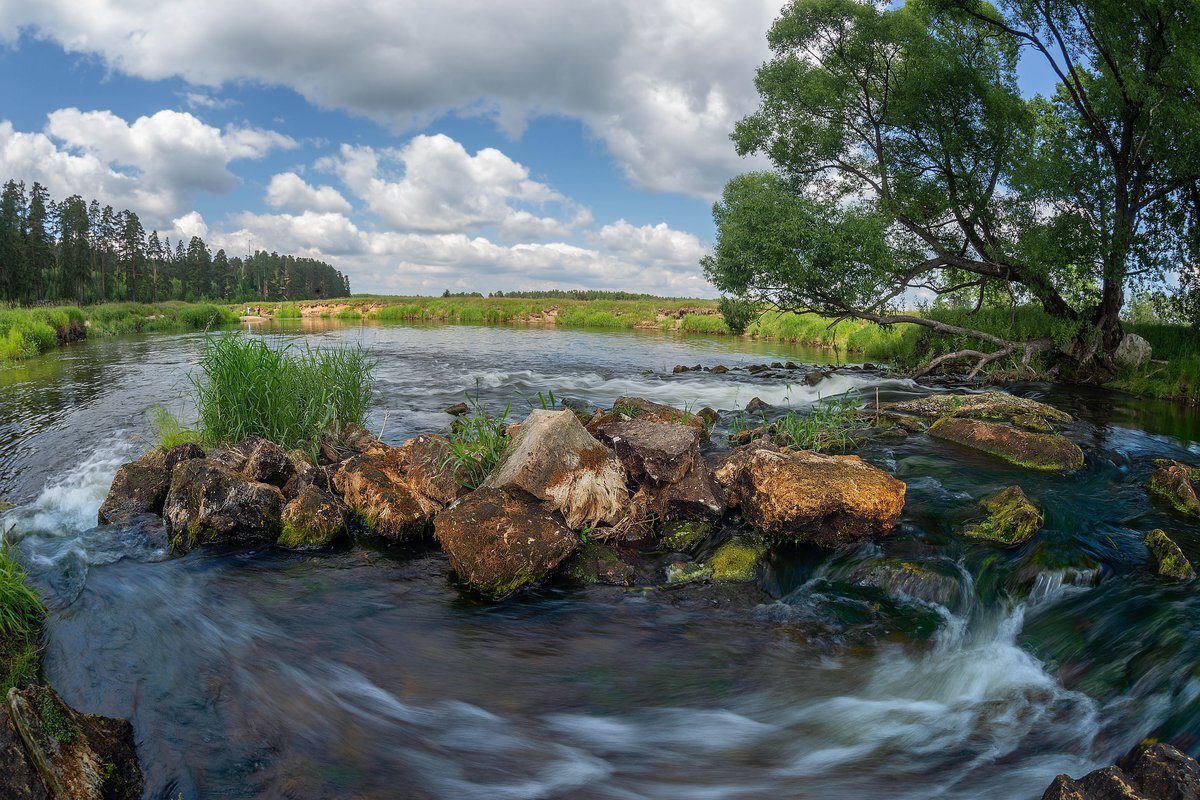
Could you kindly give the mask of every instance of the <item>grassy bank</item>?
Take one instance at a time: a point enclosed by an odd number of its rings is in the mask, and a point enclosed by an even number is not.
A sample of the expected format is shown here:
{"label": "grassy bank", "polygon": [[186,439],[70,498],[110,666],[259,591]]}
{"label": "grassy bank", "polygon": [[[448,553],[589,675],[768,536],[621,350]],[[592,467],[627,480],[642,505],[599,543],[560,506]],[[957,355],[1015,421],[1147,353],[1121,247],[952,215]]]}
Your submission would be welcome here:
{"label": "grassy bank", "polygon": [[211,329],[237,323],[239,316],[228,308],[209,304],[195,304],[180,302],[165,302],[156,304],[123,303],[98,305],[81,308],[74,306],[21,308],[0,308],[0,364],[30,358],[67,342],[83,339],[143,332]]}

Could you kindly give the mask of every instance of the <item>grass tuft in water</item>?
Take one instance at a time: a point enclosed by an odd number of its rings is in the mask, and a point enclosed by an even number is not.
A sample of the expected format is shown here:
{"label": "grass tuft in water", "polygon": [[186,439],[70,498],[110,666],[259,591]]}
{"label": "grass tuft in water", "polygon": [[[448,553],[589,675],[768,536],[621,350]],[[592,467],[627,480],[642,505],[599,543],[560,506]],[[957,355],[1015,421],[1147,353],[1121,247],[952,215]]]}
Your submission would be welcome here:
{"label": "grass tuft in water", "polygon": [[450,435],[451,458],[459,467],[460,481],[467,488],[474,489],[480,486],[497,464],[507,443],[506,421],[512,407],[508,404],[498,417],[490,416],[479,400],[468,393],[466,397],[470,411],[456,419]]}
{"label": "grass tuft in water", "polygon": [[326,432],[336,433],[353,424],[361,424],[372,396],[374,363],[363,348],[333,349],[298,347],[293,344],[272,348],[265,338],[232,334],[207,338],[200,361],[201,373],[190,378],[197,392],[198,423],[201,440],[207,444],[238,441],[258,435],[287,448],[312,448]]}

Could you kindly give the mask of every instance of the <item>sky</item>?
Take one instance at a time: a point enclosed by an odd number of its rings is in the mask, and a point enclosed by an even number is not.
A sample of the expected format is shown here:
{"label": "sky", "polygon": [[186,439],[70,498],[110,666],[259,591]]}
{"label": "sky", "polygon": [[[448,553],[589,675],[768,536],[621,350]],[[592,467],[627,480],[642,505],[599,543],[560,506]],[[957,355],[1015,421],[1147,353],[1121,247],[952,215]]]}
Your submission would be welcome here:
{"label": "sky", "polygon": [[[738,157],[728,136],[737,120],[755,109],[754,71],[769,56],[764,35],[781,8],[781,0],[452,0],[85,0],[0,2],[0,180],[41,181],[57,200],[74,193],[138,213],[144,226],[176,239],[196,235],[233,256],[260,249],[320,258],[345,272],[357,293],[412,294],[552,288],[607,288],[675,296],[714,296],[698,265],[714,238],[711,207],[729,177],[766,164]],[[1022,80],[1037,88],[1044,76],[1027,70]]]}

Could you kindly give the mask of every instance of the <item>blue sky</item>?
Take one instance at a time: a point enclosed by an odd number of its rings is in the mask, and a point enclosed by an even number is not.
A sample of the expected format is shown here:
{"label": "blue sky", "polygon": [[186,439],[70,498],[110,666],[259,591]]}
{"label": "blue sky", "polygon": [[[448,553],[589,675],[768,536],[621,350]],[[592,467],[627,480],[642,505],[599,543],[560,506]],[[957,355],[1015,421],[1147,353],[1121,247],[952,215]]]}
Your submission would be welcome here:
{"label": "blue sky", "polygon": [[[232,253],[263,248],[323,258],[349,274],[356,292],[437,294],[443,289],[614,288],[674,295],[711,296],[697,263],[712,241],[711,204],[730,176],[762,164],[738,159],[727,136],[735,120],[754,109],[753,71],[767,56],[764,34],[779,9],[777,0],[606,0],[430,3],[413,0],[310,0],[301,14],[286,0],[165,0],[145,5],[113,0],[42,0],[0,10],[0,175],[45,183],[56,198],[75,193],[138,212],[144,223],[174,238],[196,234]],[[1023,89],[1046,90],[1048,77],[1031,68],[1022,71]]]}

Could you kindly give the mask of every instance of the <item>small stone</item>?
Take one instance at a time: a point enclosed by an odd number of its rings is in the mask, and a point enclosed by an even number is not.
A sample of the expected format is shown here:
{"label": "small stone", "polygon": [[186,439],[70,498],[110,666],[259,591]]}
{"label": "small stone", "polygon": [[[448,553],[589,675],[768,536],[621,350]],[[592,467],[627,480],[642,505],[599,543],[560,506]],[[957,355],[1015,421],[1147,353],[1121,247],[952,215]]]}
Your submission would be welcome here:
{"label": "small stone", "polygon": [[565,573],[571,578],[582,583],[627,586],[633,584],[635,577],[634,567],[623,561],[613,548],[598,542],[588,542],[572,557]]}
{"label": "small stone", "polygon": [[711,368],[710,372],[714,374],[724,374],[729,371],[727,367],[723,365],[717,365]]}
{"label": "small stone", "polygon": [[810,386],[814,386],[824,380],[825,374],[819,371],[809,371],[804,376],[805,383]]}
{"label": "small stone", "polygon": [[714,525],[701,521],[670,522],[664,526],[660,539],[661,544],[664,549],[681,553],[693,552],[714,532]]}
{"label": "small stone", "polygon": [[753,537],[747,536],[737,536],[720,546],[707,563],[713,580],[728,582],[747,582],[755,580],[760,562],[769,549],[765,543]]}
{"label": "small stone", "polygon": [[282,530],[276,544],[287,548],[305,550],[323,548],[335,542],[346,530],[346,509],[335,497],[310,484],[300,491],[294,499],[284,506],[281,517]]}
{"label": "small stone", "polygon": [[468,405],[464,402],[460,402],[445,409],[445,413],[455,416],[462,416],[468,414],[470,410]]}
{"label": "small stone", "polygon": [[1156,529],[1146,535],[1143,541],[1149,553],[1151,565],[1156,573],[1165,577],[1178,580],[1190,580],[1195,576],[1190,563],[1177,544],[1163,531]]}
{"label": "small stone", "polygon": [[746,405],[745,410],[748,413],[757,413],[770,407],[758,397],[753,397]]}
{"label": "small stone", "polygon": [[667,584],[679,584],[710,580],[713,576],[712,569],[709,565],[691,561],[668,564],[666,571]]}
{"label": "small stone", "polygon": [[1040,530],[1043,524],[1043,516],[1039,509],[1032,504],[1019,486],[1011,486],[998,493],[982,500],[981,504],[988,513],[988,517],[981,521],[970,525],[964,530],[964,534],[970,537],[996,542],[1008,546],[1015,546],[1024,543]]}
{"label": "small stone", "polygon": [[677,374],[682,373],[690,371],[689,367],[682,365],[677,365],[673,368],[672,373]]}
{"label": "small stone", "polygon": [[1119,364],[1134,367],[1140,367],[1152,358],[1152,347],[1146,339],[1134,333],[1129,333],[1124,336],[1113,354],[1114,360]]}

